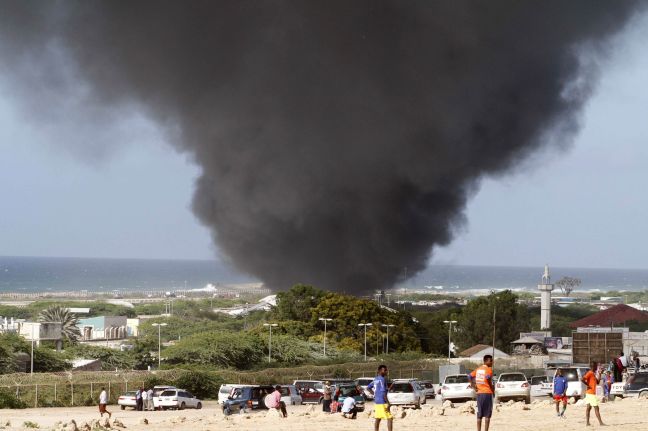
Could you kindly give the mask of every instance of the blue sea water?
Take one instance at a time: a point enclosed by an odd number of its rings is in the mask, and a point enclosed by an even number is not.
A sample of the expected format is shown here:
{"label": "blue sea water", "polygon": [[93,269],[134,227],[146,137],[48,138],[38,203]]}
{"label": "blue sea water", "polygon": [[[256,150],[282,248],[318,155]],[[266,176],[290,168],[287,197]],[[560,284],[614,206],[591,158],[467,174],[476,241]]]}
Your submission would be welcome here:
{"label": "blue sea water", "polygon": [[[0,257],[0,292],[34,292],[86,290],[91,291],[132,290],[163,290],[183,289],[185,285],[187,289],[204,288],[208,283],[217,284],[242,283],[257,281],[252,277],[241,274],[218,261],[174,260],[106,259],[34,257]],[[519,267],[432,265],[422,272],[396,287],[442,293],[464,291],[485,291],[502,289],[535,290],[541,278],[543,267]],[[579,277],[583,282],[578,291],[603,291],[616,290],[635,291],[648,289],[648,269],[621,269],[565,268],[551,268],[553,281],[565,276]]]}

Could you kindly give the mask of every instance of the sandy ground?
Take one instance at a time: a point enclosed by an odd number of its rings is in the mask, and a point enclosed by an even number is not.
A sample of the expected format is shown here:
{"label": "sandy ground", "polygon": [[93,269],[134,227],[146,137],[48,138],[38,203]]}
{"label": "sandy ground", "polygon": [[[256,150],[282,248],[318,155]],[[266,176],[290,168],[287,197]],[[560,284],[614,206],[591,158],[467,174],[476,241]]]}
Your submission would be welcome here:
{"label": "sandy ground", "polygon": [[[357,420],[344,419],[340,414],[331,415],[322,413],[320,406],[289,406],[289,418],[281,419],[273,412],[262,411],[224,417],[215,402],[206,402],[202,410],[146,412],[122,411],[115,406],[108,407],[113,413],[112,418],[122,422],[127,430],[141,430],[160,431],[171,430],[212,431],[217,429],[279,431],[325,429],[329,431],[364,430],[373,431],[373,419],[368,415],[373,409],[373,403],[368,403],[366,412],[359,414]],[[565,419],[556,418],[553,406],[545,399],[535,401],[526,407],[521,403],[496,407],[491,424],[491,431],[516,431],[521,430],[546,431],[587,429],[584,422],[585,407],[581,405],[569,405]],[[394,430],[475,430],[475,417],[468,404],[455,404],[453,408],[448,407],[442,408],[438,401],[431,401],[420,410],[391,408],[397,415],[394,424]],[[79,407],[75,408],[51,408],[16,410],[0,410],[0,428],[7,430],[25,430],[24,421],[30,421],[38,424],[39,428],[66,431],[74,429],[69,423],[73,418],[81,431],[86,423],[92,426],[91,420],[100,418],[96,407]],[[627,399],[601,404],[601,415],[609,430],[648,429],[648,400]],[[592,428],[599,427],[592,411]],[[119,429],[110,421],[113,429]],[[148,419],[148,424],[143,423],[144,418]],[[384,423],[380,429],[387,429]]]}

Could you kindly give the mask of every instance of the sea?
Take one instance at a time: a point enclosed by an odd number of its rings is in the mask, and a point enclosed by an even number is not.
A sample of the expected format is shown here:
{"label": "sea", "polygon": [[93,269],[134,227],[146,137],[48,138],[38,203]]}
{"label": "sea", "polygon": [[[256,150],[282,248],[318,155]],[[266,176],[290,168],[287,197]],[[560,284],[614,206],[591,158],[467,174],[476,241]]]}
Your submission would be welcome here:
{"label": "sea", "polygon": [[[258,282],[255,278],[238,272],[225,264],[214,260],[161,260],[37,257],[0,257],[0,292],[14,292],[29,293],[33,292],[82,291],[97,292],[119,290],[154,290],[201,289],[210,284],[219,285]],[[468,266],[464,265],[431,265],[394,288],[439,293],[451,293],[468,292],[476,294],[497,290],[510,289],[516,291],[535,291],[545,267]],[[618,269],[550,267],[552,280],[556,281],[565,275],[582,279],[582,284],[577,290],[582,292],[639,291],[648,289],[648,269]]]}

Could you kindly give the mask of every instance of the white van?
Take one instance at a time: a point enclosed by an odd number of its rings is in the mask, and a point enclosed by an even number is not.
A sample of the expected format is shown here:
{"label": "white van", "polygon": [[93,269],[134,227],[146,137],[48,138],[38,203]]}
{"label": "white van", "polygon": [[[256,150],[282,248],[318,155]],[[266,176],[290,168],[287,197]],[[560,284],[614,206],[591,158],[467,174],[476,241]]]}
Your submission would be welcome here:
{"label": "white van", "polygon": [[233,389],[250,386],[252,385],[236,384],[222,384],[219,389],[219,390],[217,398],[219,404],[224,404],[232,392]]}
{"label": "white van", "polygon": [[[568,384],[566,394],[567,397],[573,397],[576,399],[584,398],[586,391],[586,385],[582,381],[583,377],[590,369],[586,367],[561,367],[563,377],[567,379]],[[555,378],[555,372],[554,375]]]}

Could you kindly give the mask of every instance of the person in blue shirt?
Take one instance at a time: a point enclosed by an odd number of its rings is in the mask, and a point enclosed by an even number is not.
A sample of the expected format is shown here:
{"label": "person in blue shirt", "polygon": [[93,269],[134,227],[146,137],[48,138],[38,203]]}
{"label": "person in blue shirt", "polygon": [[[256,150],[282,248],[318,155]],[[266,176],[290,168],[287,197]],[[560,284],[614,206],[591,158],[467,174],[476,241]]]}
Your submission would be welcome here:
{"label": "person in blue shirt", "polygon": [[[566,395],[567,388],[568,384],[567,379],[562,375],[562,371],[559,367],[556,372],[553,382],[553,398],[554,398],[557,416],[560,417],[565,418],[564,414],[566,410],[568,399]],[[563,406],[562,411],[559,410],[559,406],[561,402]]]}
{"label": "person in blue shirt", "polygon": [[388,374],[387,365],[379,365],[377,375],[373,381],[367,386],[367,390],[374,395],[374,416],[375,420],[374,425],[374,430],[379,431],[381,419],[385,419],[387,421],[388,431],[392,431],[393,421],[393,417],[389,410],[389,404],[387,398],[387,392],[388,390],[385,376]]}

